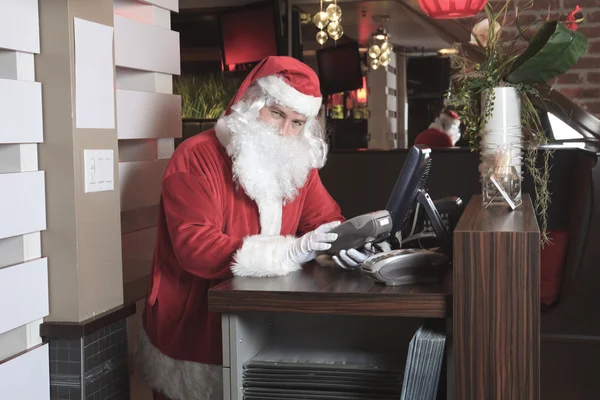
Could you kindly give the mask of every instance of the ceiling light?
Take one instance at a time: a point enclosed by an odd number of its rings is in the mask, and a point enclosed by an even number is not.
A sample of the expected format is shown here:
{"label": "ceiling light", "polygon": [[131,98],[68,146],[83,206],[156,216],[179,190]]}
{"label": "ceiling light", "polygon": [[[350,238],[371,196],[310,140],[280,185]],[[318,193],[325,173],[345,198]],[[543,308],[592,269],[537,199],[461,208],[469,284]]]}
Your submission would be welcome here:
{"label": "ceiling light", "polygon": [[373,35],[374,38],[378,40],[383,40],[386,38],[387,34],[385,28],[381,27],[377,29],[377,30]]}
{"label": "ceiling light", "polygon": [[457,53],[457,49],[451,48],[446,48],[438,50],[438,52],[440,55],[444,55],[455,54]]}

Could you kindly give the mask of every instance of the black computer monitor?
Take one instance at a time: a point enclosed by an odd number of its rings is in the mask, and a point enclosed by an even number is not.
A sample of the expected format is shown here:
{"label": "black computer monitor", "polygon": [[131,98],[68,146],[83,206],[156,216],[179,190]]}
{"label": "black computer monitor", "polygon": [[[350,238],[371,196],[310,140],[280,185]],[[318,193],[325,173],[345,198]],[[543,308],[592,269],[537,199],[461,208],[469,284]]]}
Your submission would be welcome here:
{"label": "black computer monitor", "polygon": [[420,145],[410,147],[408,156],[397,179],[396,183],[386,206],[386,210],[390,213],[392,221],[392,226],[391,235],[401,243],[401,234],[410,216],[413,209],[417,203],[421,204],[425,209],[440,243],[440,247],[448,251],[449,241],[449,236],[443,224],[440,216],[433,202],[425,190],[425,186],[431,167],[431,149]]}

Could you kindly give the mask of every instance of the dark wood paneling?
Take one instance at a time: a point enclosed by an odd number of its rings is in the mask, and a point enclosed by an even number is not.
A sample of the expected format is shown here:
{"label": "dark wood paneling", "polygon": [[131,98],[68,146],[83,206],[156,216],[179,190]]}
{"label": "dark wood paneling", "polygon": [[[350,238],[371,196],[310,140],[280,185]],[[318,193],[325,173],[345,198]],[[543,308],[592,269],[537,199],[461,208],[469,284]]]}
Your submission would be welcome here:
{"label": "dark wood paneling", "polygon": [[508,207],[494,206],[485,211],[480,196],[473,196],[454,232],[453,327],[454,367],[454,398],[464,400],[539,399],[540,367],[539,363],[540,335],[539,287],[540,283],[539,261],[540,257],[539,230],[530,198],[525,194],[521,207],[511,212]]}
{"label": "dark wood paneling", "polygon": [[236,277],[217,286],[209,291],[209,310],[217,312],[266,311],[297,312],[323,314],[445,318],[451,306],[451,273],[442,285],[421,285],[392,287],[377,283],[358,271],[346,271],[336,267],[329,267],[309,264],[299,271],[281,277],[261,278]]}

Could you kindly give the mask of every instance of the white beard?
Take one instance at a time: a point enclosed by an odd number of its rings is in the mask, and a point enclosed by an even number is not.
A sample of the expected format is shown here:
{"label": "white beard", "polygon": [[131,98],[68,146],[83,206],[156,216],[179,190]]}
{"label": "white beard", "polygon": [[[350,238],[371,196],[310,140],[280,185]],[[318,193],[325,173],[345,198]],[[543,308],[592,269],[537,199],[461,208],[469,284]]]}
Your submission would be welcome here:
{"label": "white beard", "polygon": [[288,202],[293,200],[305,182],[310,170],[315,167],[314,151],[303,135],[292,137],[281,136],[274,127],[263,122],[256,117],[247,116],[235,112],[228,116],[220,118],[215,129],[220,142],[225,146],[228,154],[232,160],[232,169],[234,181],[239,183],[248,196],[260,204]]}
{"label": "white beard", "polygon": [[445,133],[451,138],[453,145],[457,143],[461,136],[459,126],[460,128],[460,122],[451,121],[445,120],[440,119],[442,118],[437,118],[434,122],[430,124],[429,128],[436,129]]}

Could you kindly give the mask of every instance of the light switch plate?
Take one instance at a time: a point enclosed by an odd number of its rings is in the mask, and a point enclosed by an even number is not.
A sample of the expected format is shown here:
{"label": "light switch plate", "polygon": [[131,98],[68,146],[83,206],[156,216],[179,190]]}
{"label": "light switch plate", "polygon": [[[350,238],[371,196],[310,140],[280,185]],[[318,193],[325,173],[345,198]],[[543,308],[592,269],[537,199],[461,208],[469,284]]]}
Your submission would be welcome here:
{"label": "light switch plate", "polygon": [[84,164],[85,182],[84,189],[85,193],[89,193],[114,190],[114,151],[111,149],[84,149]]}

